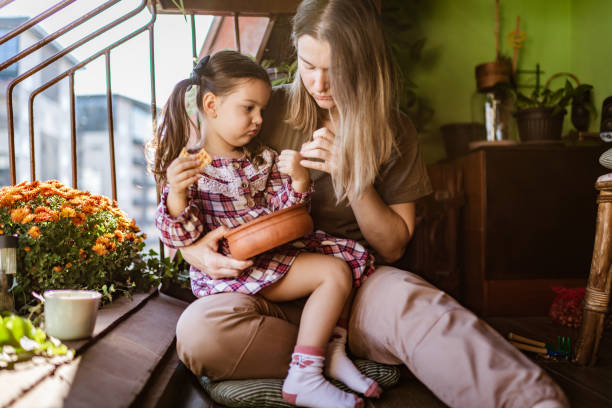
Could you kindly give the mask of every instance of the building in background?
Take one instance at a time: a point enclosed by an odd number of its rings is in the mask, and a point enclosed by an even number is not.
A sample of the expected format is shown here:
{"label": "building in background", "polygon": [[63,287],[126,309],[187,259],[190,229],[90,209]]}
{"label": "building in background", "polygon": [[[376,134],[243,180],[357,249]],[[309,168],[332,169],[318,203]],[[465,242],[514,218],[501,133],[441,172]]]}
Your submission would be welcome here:
{"label": "building in background", "polygon": [[[151,105],[117,94],[112,96],[113,102],[114,144],[117,191],[117,200],[121,209],[134,219],[147,236],[147,246],[155,247],[157,240],[157,233],[153,223],[156,206],[156,190],[153,176],[148,173],[144,153],[144,146],[152,134]],[[77,151],[78,179],[78,189],[86,190],[112,198],[112,191],[108,124],[106,95],[79,95],[76,99],[78,147]]]}
{"label": "building in background", "polygon": [[[36,96],[34,106],[34,122],[36,179],[57,179],[67,183],[71,180],[70,150],[69,93],[68,80],[63,80]],[[28,101],[31,93],[47,82],[77,63],[75,58],[68,54],[21,82],[14,89],[12,98],[17,181],[30,180],[30,158]],[[12,80],[63,49],[57,42],[51,42],[24,59],[0,71],[0,146],[0,185],[10,184],[8,140],[7,87]],[[0,45],[0,63],[43,39],[48,34],[38,26],[34,26],[20,35]],[[27,21],[28,17],[0,18],[0,37]]]}

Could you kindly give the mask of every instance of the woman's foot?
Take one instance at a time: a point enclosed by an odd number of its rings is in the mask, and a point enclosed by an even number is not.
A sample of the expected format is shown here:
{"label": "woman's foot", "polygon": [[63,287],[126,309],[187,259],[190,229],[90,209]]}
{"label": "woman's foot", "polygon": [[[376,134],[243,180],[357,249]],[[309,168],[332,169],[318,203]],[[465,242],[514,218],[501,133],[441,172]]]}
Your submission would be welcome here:
{"label": "woman's foot", "polygon": [[282,391],[283,399],[287,402],[294,405],[315,408],[364,408],[364,400],[353,394],[344,392],[325,380],[322,373],[325,359],[324,354],[324,349],[315,347],[299,346],[295,347],[288,375],[284,382]]}
{"label": "woman's foot", "polygon": [[329,377],[336,379],[342,382],[347,386],[355,391],[372,398],[378,398],[383,391],[376,381],[365,376],[357,369],[346,353],[347,330],[337,325],[332,332],[332,336],[327,348],[325,374]]}

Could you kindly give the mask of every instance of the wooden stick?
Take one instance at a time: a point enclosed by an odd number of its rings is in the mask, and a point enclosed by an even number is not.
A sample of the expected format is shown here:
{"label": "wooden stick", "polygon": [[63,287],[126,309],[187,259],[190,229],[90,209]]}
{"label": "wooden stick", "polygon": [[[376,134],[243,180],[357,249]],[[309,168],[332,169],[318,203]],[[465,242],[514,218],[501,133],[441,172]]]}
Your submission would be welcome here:
{"label": "wooden stick", "polygon": [[545,355],[547,354],[547,349],[545,348],[537,347],[524,344],[511,341],[510,343],[519,349]]}
{"label": "wooden stick", "polygon": [[516,27],[514,37],[514,48],[512,66],[513,74],[517,73],[516,72],[518,55],[518,42],[520,38],[520,16],[517,16]]}
{"label": "wooden stick", "polygon": [[499,28],[500,24],[499,7],[499,0],[495,0],[495,45],[496,59],[494,60],[498,61],[499,59],[499,50],[500,46],[499,42]]}
{"label": "wooden stick", "polygon": [[524,343],[529,344],[540,347],[546,348],[546,343],[534,340],[515,334],[511,332],[511,333],[508,334],[508,339],[513,340]]}

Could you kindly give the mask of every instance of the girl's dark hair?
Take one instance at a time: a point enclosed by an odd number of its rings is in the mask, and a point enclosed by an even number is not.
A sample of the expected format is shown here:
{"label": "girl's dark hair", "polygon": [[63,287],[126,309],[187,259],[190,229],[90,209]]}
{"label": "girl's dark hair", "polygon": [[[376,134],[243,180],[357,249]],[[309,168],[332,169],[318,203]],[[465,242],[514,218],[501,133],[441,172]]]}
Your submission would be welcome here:
{"label": "girl's dark hair", "polygon": [[[193,85],[198,85],[196,98],[198,110],[203,113],[202,98],[208,91],[217,96],[224,96],[232,93],[242,80],[255,79],[263,81],[270,86],[270,81],[266,71],[249,57],[232,50],[223,50],[212,55],[204,57],[196,66],[189,79],[182,80],[176,84],[163,110],[160,123],[153,138],[147,145],[147,153],[150,171],[154,174],[159,193],[166,183],[166,171],[171,162],[177,157],[188,142],[190,131],[197,129],[197,125],[189,118],[185,105],[185,95],[189,87]],[[264,146],[255,138],[245,147],[245,155],[257,165],[257,156]]]}

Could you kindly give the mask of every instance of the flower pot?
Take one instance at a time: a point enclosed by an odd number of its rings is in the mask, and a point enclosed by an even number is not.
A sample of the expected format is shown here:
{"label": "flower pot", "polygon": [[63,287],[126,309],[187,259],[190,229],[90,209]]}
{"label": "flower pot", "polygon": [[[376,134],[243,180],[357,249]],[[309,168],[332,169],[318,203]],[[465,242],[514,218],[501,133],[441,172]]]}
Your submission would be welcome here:
{"label": "flower pot", "polygon": [[499,83],[510,83],[512,75],[512,67],[509,61],[502,60],[479,64],[475,69],[477,88],[481,92],[491,88]]}
{"label": "flower pot", "polygon": [[517,121],[519,136],[522,142],[536,142],[561,141],[563,122],[566,111],[564,110],[557,114],[553,115],[554,108],[550,107],[538,107],[521,110],[515,113],[515,117]]}
{"label": "flower pot", "polygon": [[486,136],[485,125],[478,123],[452,123],[441,126],[440,129],[442,135],[447,156],[450,159],[466,154],[469,150],[469,143],[474,141],[485,140]]}
{"label": "flower pot", "polygon": [[232,258],[240,260],[244,260],[267,251],[283,244],[290,242],[310,233],[313,231],[313,222],[305,206],[301,204],[289,207],[257,218],[246,223],[229,231],[225,236],[227,240]]}

